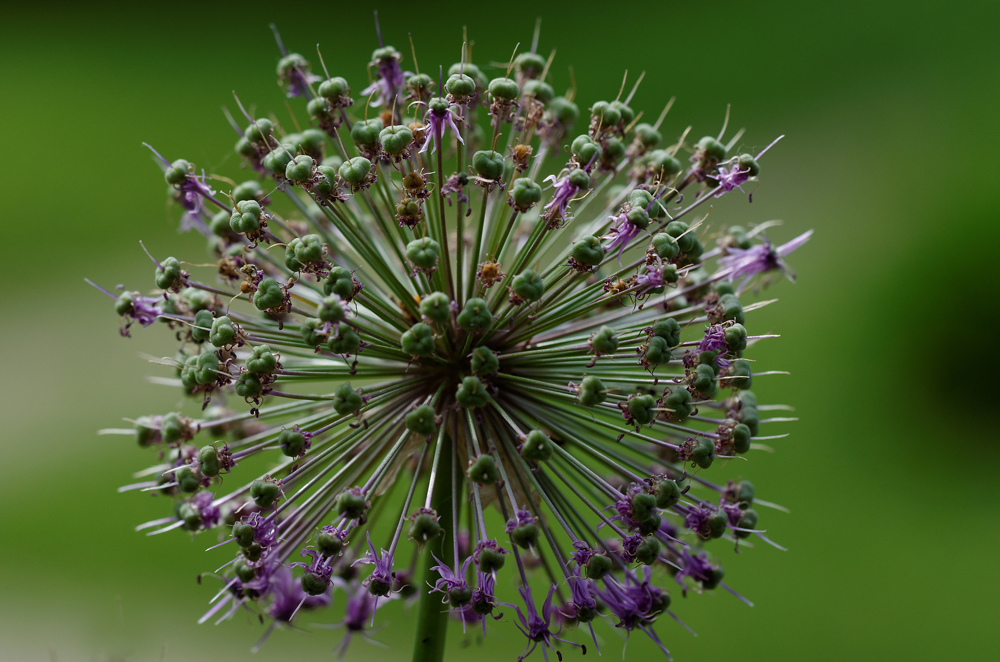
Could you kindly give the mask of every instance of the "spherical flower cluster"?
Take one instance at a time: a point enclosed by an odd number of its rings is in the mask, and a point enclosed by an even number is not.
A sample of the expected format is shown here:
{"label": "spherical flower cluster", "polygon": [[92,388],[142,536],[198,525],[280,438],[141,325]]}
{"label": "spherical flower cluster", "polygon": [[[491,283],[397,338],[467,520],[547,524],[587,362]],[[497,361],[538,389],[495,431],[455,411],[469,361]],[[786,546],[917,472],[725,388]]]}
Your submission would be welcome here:
{"label": "spherical flower cluster", "polygon": [[749,358],[753,344],[774,336],[754,332],[750,297],[810,233],[775,248],[758,228],[709,223],[698,214],[760,174],[759,156],[733,152],[743,134],[661,144],[666,110],[654,124],[642,123],[623,85],[613,101],[592,101],[582,123],[574,89],[559,97],[550,86],[552,59],[537,52],[537,36],[530,51],[514,55],[504,74],[491,80],[467,55],[436,78],[404,70],[401,52],[380,42],[370,61],[375,78],[354,98],[347,78],[316,73],[304,56],[283,51],[276,73],[298,119],[293,132],[273,115],[246,116],[234,129],[247,180],[237,185],[153,152],[183,213],[182,228],[203,233],[216,266],[154,256],[154,291],[111,293],[125,336],[134,322],[170,326],[180,344],[160,382],[181,390],[191,407],[137,418],[130,433],[157,461],[129,488],[165,496],[174,504],[165,516],[139,527],[157,533],[176,529],[213,536],[221,588],[202,620],[222,621],[247,608],[280,625],[344,598],[346,637],[366,636],[383,604],[403,596],[421,600],[417,646],[441,647],[448,619],[482,628],[515,627],[527,637],[524,652],[596,644],[595,624],[641,631],[667,652],[654,627],[671,609],[671,592],[729,590],[716,554],[764,536],[766,521],[750,481],[714,481],[710,468],[760,450],[771,424],[792,419],[760,417],[785,406],[760,404],[750,387],[773,372]]}

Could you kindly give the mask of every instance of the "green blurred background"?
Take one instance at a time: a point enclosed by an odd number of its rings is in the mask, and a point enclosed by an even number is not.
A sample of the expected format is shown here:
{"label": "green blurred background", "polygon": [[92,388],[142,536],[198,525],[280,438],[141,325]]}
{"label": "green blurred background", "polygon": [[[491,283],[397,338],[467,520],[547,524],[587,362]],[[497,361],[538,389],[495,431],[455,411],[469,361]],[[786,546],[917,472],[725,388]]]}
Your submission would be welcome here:
{"label": "green blurred background", "polygon": [[[784,336],[759,346],[758,364],[792,372],[754,385],[763,402],[792,402],[801,418],[773,456],[757,454],[747,471],[763,496],[791,508],[790,516],[769,515],[767,529],[791,549],[786,554],[761,545],[736,557],[718,549],[732,583],[757,603],[751,610],[723,592],[675,600],[677,611],[701,636],[693,638],[667,619],[657,629],[678,660],[867,660],[998,659],[996,591],[1000,586],[996,423],[998,306],[995,287],[1000,211],[996,189],[1000,87],[1000,6],[996,2],[686,3],[494,3],[318,4],[300,3],[135,6],[26,4],[5,7],[0,34],[0,107],[4,306],[0,324],[4,353],[0,397],[5,465],[0,493],[0,654],[3,660],[233,660],[246,658],[262,627],[241,615],[218,627],[195,623],[213,589],[196,585],[195,574],[210,567],[206,538],[142,536],[132,525],[161,515],[163,502],[114,491],[149,459],[127,438],[95,434],[129,416],[172,409],[177,394],[144,381],[151,368],[137,354],[171,352],[168,332],[156,326],[122,340],[110,302],[83,283],[84,275],[107,285],[150,286],[152,267],[137,245],[140,238],[158,254],[203,255],[201,239],[176,233],[161,177],[141,143],[238,178],[233,135],[219,110],[234,90],[259,107],[286,114],[273,71],[278,56],[267,24],[276,21],[289,48],[309,55],[320,41],[329,66],[355,83],[376,44],[370,10],[381,8],[383,34],[410,58],[405,34],[412,31],[423,70],[458,60],[463,25],[468,25],[476,62],[506,61],[515,42],[529,43],[536,14],[544,17],[540,51],[556,48],[556,89],[566,89],[568,64],[574,66],[582,104],[616,95],[623,68],[648,74],[632,104],[654,118],[671,94],[679,98],[663,129],[668,141],[694,123],[694,137],[718,131],[727,103],[733,103],[732,127],[747,126],[746,145],[763,145],[782,132],[788,136],[766,158],[752,206],[736,193],[715,204],[714,222],[748,224],[780,217],[787,225],[771,234],[780,241],[815,227],[815,239],[790,258],[800,281],[771,289],[782,302],[755,314],[754,325]],[[327,659],[340,634],[279,631],[256,659]],[[413,616],[396,603],[382,613],[388,650],[353,644],[347,659],[408,659]],[[514,659],[523,642],[507,624],[485,642],[451,632],[450,658]],[[629,642],[629,660],[658,656],[643,636]],[[604,627],[604,655],[617,660],[621,644]]]}

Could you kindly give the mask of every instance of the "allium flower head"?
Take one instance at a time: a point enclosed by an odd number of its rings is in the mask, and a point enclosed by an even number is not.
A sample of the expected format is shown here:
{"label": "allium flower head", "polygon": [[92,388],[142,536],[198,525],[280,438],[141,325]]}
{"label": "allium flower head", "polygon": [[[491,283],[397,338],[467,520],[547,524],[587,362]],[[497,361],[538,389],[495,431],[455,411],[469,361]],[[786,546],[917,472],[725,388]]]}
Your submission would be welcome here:
{"label": "allium flower head", "polygon": [[[167,498],[162,517],[139,527],[157,533],[178,529],[213,538],[211,563],[223,585],[202,620],[222,621],[247,608],[276,624],[302,625],[301,613],[343,603],[346,634],[367,637],[391,599],[416,595],[421,611],[416,646],[440,645],[449,619],[525,635],[524,656],[595,642],[602,623],[664,642],[678,632],[654,632],[671,603],[669,591],[728,589],[716,556],[764,533],[752,484],[713,479],[712,464],[754,457],[772,424],[793,419],[759,416],[784,406],[759,404],[750,387],[778,372],[752,361],[754,344],[777,337],[756,332],[748,296],[768,284],[760,275],[788,271],[784,261],[811,233],[775,247],[758,227],[710,226],[703,214],[710,204],[722,206],[711,218],[737,214],[747,198],[726,195],[759,177],[763,153],[731,155],[742,134],[687,143],[683,131],[638,122],[631,94],[593,103],[578,136],[571,133],[584,105],[553,92],[552,60],[537,52],[538,35],[492,82],[464,54],[439,85],[382,38],[370,61],[370,84],[352,99],[348,81],[364,82],[363,71],[316,74],[307,59],[280,46],[279,82],[299,117],[286,125],[271,115],[252,116],[236,101],[247,122],[233,125],[246,181],[213,180],[188,160],[153,155],[182,211],[181,229],[203,234],[215,268],[197,253],[187,261],[151,254],[155,288],[148,293],[107,290],[127,336],[131,325],[165,324],[178,339],[157,382],[179,390],[189,402],[177,411],[140,416],[128,432],[156,456],[141,482],[128,486]],[[620,83],[587,79],[585,69],[576,74],[582,89],[614,95]],[[503,624],[498,606],[514,611]],[[672,129],[677,142],[658,145]]]}

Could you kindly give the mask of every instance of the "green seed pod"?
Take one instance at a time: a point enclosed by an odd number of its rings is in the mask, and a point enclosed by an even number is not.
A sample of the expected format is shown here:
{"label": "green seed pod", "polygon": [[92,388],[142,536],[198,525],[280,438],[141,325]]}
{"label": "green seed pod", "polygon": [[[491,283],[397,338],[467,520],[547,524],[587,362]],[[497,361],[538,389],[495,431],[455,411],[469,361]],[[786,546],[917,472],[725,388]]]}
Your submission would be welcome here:
{"label": "green seed pod", "polygon": [[435,347],[435,340],[433,332],[430,326],[424,323],[416,323],[407,331],[402,334],[401,339],[401,346],[403,351],[415,357],[425,357],[430,356],[434,353]]}
{"label": "green seed pod", "polygon": [[634,189],[626,196],[626,200],[630,207],[635,208],[640,208],[644,209],[649,206],[653,199],[652,195],[649,191],[642,189]]}
{"label": "green seed pod", "polygon": [[262,556],[263,552],[263,548],[258,543],[254,543],[242,550],[246,560],[252,563],[258,562]]}
{"label": "green seed pod", "polygon": [[447,94],[455,98],[456,101],[461,102],[476,93],[476,82],[471,76],[460,73],[456,73],[449,76],[443,87]]}
{"label": "green seed pod", "polygon": [[200,529],[202,525],[201,513],[198,507],[191,503],[186,502],[178,504],[176,512],[178,517],[183,523],[182,528],[191,531],[196,531]]}
{"label": "green seed pod", "polygon": [[337,169],[330,166],[321,165],[316,168],[318,176],[314,184],[314,190],[319,193],[325,196],[331,196],[336,189],[337,173]]}
{"label": "green seed pod", "polygon": [[312,176],[315,163],[311,157],[306,155],[299,155],[290,160],[285,169],[285,177],[289,180],[296,183],[303,183],[309,180]]}
{"label": "green seed pod", "polygon": [[412,241],[407,244],[405,252],[406,257],[419,269],[428,270],[435,269],[438,262],[440,250],[440,244],[427,236]]}
{"label": "green seed pod", "polygon": [[322,124],[330,122],[334,119],[330,111],[329,102],[323,98],[313,98],[307,104],[307,111],[311,118]]}
{"label": "green seed pod", "polygon": [[651,534],[659,530],[661,523],[661,517],[658,513],[654,513],[644,519],[638,521],[639,526],[638,530],[640,534],[645,535]]}
{"label": "green seed pod", "polygon": [[232,236],[232,231],[230,223],[231,213],[224,210],[220,210],[210,220],[208,226],[216,237],[226,238]]}
{"label": "green seed pod", "polygon": [[620,122],[626,125],[630,124],[635,118],[635,112],[623,102],[616,100],[609,105],[620,114]]}
{"label": "green seed pod", "polygon": [[274,370],[277,364],[277,357],[272,353],[267,345],[258,345],[250,349],[250,354],[246,360],[246,367],[249,373],[256,374],[260,374],[269,373]]}
{"label": "green seed pod", "polygon": [[696,241],[696,238],[692,232],[688,232],[689,228],[688,224],[682,221],[672,221],[666,225],[665,230],[666,233],[676,239],[680,252],[687,253],[693,248]]}
{"label": "green seed pod", "polygon": [[241,373],[236,379],[234,383],[235,392],[241,397],[247,398],[256,396],[260,394],[263,388],[259,378],[256,374],[249,373]]}
{"label": "green seed pod", "polygon": [[317,309],[317,316],[321,321],[326,322],[336,323],[341,321],[345,318],[347,310],[341,298],[334,294],[323,299]]}
{"label": "green seed pod", "polygon": [[693,443],[687,459],[702,469],[706,469],[710,467],[714,460],[715,454],[715,447],[711,440],[703,437],[698,439]]}
{"label": "green seed pod", "polygon": [[703,537],[714,539],[722,537],[726,530],[728,523],[728,516],[725,511],[720,509],[715,512],[707,521],[707,536],[700,530],[699,535]]}
{"label": "green seed pod", "polygon": [[716,163],[725,160],[727,152],[725,146],[721,144],[718,140],[710,136],[705,136],[696,143],[696,149],[704,153],[706,160],[710,160]]}
{"label": "green seed pod", "polygon": [[343,541],[340,537],[321,530],[317,537],[317,550],[323,557],[334,557],[339,555],[344,546]]}
{"label": "green seed pod", "polygon": [[384,127],[381,119],[376,118],[372,119],[355,122],[351,128],[351,137],[355,144],[359,146],[372,147],[377,145],[379,141],[379,135]]}
{"label": "green seed pod", "polygon": [[656,537],[652,536],[648,536],[637,547],[635,553],[635,560],[645,565],[652,565],[658,558],[660,548],[660,544]]}
{"label": "green seed pod", "polygon": [[716,377],[716,372],[712,365],[704,364],[697,365],[691,382],[693,387],[702,395],[704,399],[711,398],[715,393],[717,388]]}
{"label": "green seed pod", "polygon": [[524,459],[534,462],[542,462],[547,461],[552,457],[553,451],[553,444],[548,436],[539,429],[529,431],[521,447],[520,453]]}
{"label": "green seed pod", "polygon": [[171,185],[179,185],[185,181],[191,168],[191,164],[183,158],[175,161],[166,169],[164,174],[166,182]]}
{"label": "green seed pod", "polygon": [[641,394],[637,394],[628,398],[627,405],[628,410],[634,422],[640,425],[645,425],[653,421],[657,415],[654,410],[657,406],[656,400],[650,395]]}
{"label": "green seed pod", "polygon": [[280,489],[278,485],[273,482],[267,481],[263,479],[256,479],[251,483],[250,492],[250,496],[255,502],[257,506],[263,509],[270,508],[280,496]]}
{"label": "green seed pod", "polygon": [[682,422],[688,418],[692,412],[692,408],[689,403],[693,400],[689,391],[683,388],[677,388],[669,395],[664,400],[664,408],[671,409],[671,420],[678,422]]}
{"label": "green seed pod", "polygon": [[523,177],[514,180],[509,194],[516,208],[520,211],[526,211],[539,202],[542,197],[542,190],[540,186],[528,178]]}
{"label": "green seed pod", "polygon": [[259,203],[260,199],[264,197],[265,193],[259,182],[255,180],[249,180],[240,184],[233,189],[232,195],[235,202],[237,203],[249,200],[253,200]]}
{"label": "green seed pod", "polygon": [[741,171],[745,171],[748,176],[753,177],[759,175],[760,169],[758,162],[749,154],[741,154],[738,158],[738,166]]}
{"label": "green seed pod", "polygon": [[574,245],[571,254],[574,260],[583,265],[590,267],[599,265],[603,261],[605,254],[605,250],[601,244],[600,239],[594,236],[585,236]]}
{"label": "green seed pod", "polygon": [[320,83],[317,91],[320,97],[332,100],[336,100],[342,97],[349,96],[350,92],[350,88],[346,80],[341,77],[332,77]]}
{"label": "green seed pod", "polygon": [[245,559],[240,558],[236,560],[233,566],[235,576],[243,583],[248,583],[252,581],[256,578],[256,568],[247,563]]}
{"label": "green seed pod", "polygon": [[218,451],[211,445],[200,448],[197,458],[199,463],[199,469],[202,474],[209,477],[214,477],[220,474],[220,469]]}
{"label": "green seed pod", "polygon": [[237,203],[233,212],[230,218],[230,227],[233,232],[242,233],[249,233],[256,232],[260,227],[260,223],[262,212],[260,205],[254,200],[246,200]]}
{"label": "green seed pod", "polygon": [[254,305],[258,310],[263,311],[280,307],[284,301],[285,293],[279,284],[275,279],[268,277],[263,280],[259,285],[257,291],[253,294],[252,301]]}
{"label": "green seed pod", "polygon": [[286,168],[293,158],[294,153],[297,151],[297,146],[289,142],[279,144],[279,147],[271,151],[265,155],[261,162],[267,170],[276,175],[284,175]]}
{"label": "green seed pod", "polygon": [[359,185],[363,183],[368,176],[372,167],[372,163],[366,158],[359,156],[344,162],[340,167],[338,171],[341,178],[351,185]]}
{"label": "green seed pod", "polygon": [[165,290],[180,284],[179,281],[181,273],[181,267],[179,261],[173,257],[168,257],[159,264],[155,270],[154,279],[157,287]]}
{"label": "green seed pod", "polygon": [[201,343],[209,339],[214,322],[214,318],[213,313],[209,310],[200,310],[195,315],[193,325],[190,329],[192,340],[197,343]]}
{"label": "green seed pod", "polygon": [[231,319],[227,316],[222,316],[213,321],[209,338],[210,343],[218,348],[234,343],[236,339],[236,332]]}
{"label": "green seed pod", "polygon": [[352,388],[350,382],[344,382],[337,387],[334,392],[333,406],[339,415],[355,414],[359,412],[364,403],[362,396]]}
{"label": "green seed pod", "polygon": [[613,354],[617,351],[619,344],[619,340],[613,329],[607,326],[603,326],[590,338],[590,343],[595,352],[600,355],[607,354]]}
{"label": "green seed pod", "polygon": [[303,433],[294,429],[282,429],[278,436],[278,442],[281,448],[282,453],[289,457],[296,457],[300,456],[305,448],[307,439]]}
{"label": "green seed pod", "polygon": [[720,297],[719,303],[722,307],[722,319],[727,320],[731,320],[742,325],[745,320],[742,306],[738,298],[732,294],[725,294]]}
{"label": "green seed pod", "polygon": [[753,484],[745,480],[734,484],[731,482],[728,488],[723,494],[727,501],[731,503],[740,503],[742,508],[751,505],[754,499],[755,491]]}
{"label": "green seed pod", "polygon": [[517,99],[520,95],[520,89],[516,82],[508,78],[495,78],[488,84],[488,90],[491,96],[495,99],[506,101],[512,101]]}
{"label": "green seed pod", "polygon": [[461,609],[471,602],[473,592],[472,589],[467,586],[459,586],[449,590],[447,596],[449,605],[455,609]]}
{"label": "green seed pod", "polygon": [[473,168],[479,177],[488,180],[498,180],[504,175],[504,158],[501,152],[489,150],[475,152],[472,160]]}
{"label": "green seed pod", "polygon": [[526,78],[539,78],[544,70],[546,63],[546,59],[537,53],[531,52],[523,52],[514,59],[515,70]]}
{"label": "green seed pod", "polygon": [[301,578],[301,586],[303,591],[309,595],[314,596],[322,595],[327,592],[328,586],[327,581],[322,577],[307,571]]}
{"label": "green seed pod", "polygon": [[492,322],[493,318],[486,301],[481,298],[471,298],[466,303],[462,311],[458,314],[457,319],[458,326],[465,331],[478,330],[486,329]]}
{"label": "green seed pod", "polygon": [[708,572],[708,577],[701,582],[703,588],[709,590],[716,588],[724,577],[724,570],[720,567],[717,568],[713,567]]}
{"label": "green seed pod", "polygon": [[652,494],[640,492],[633,495],[631,502],[632,515],[636,520],[641,521],[645,520],[656,514],[655,510],[657,506],[657,498]]}
{"label": "green seed pod", "polygon": [[366,512],[368,508],[368,504],[364,496],[350,491],[343,491],[336,500],[335,509],[338,514],[349,520],[355,520],[361,518]]}
{"label": "green seed pod", "polygon": [[657,490],[655,498],[656,506],[662,509],[666,509],[675,505],[679,502],[681,494],[681,488],[674,480],[664,479],[657,486]]}
{"label": "green seed pod", "polygon": [[336,336],[330,337],[327,343],[328,350],[333,353],[341,355],[350,355],[355,354],[359,351],[361,344],[360,336],[351,328],[343,325],[341,325],[339,332]]}
{"label": "green seed pod", "polygon": [[670,347],[668,342],[662,338],[654,335],[648,340],[644,355],[645,360],[652,365],[657,365],[669,362],[672,358]]}
{"label": "green seed pod", "polygon": [[499,368],[499,360],[491,350],[484,346],[480,346],[473,349],[471,360],[471,370],[474,375],[481,376],[485,376],[493,374],[497,372]]}
{"label": "green seed pod", "polygon": [[606,164],[616,164],[625,156],[626,148],[623,142],[616,137],[612,136],[606,138],[602,146],[601,160]]}
{"label": "green seed pod", "polygon": [[511,535],[512,541],[519,547],[526,550],[533,548],[537,550],[540,531],[538,526],[534,523],[530,523],[513,528]]}
{"label": "green seed pod", "polygon": [[[756,511],[752,509],[746,509],[743,513],[737,525],[738,528],[745,529],[755,529],[758,522],[758,515]],[[734,537],[742,539],[750,537],[753,534],[749,531],[733,531]]]}
{"label": "green seed pod", "polygon": [[253,544],[255,536],[255,530],[253,526],[247,523],[238,520],[232,527],[232,536],[237,542],[240,547],[245,548]]}
{"label": "green seed pod", "polygon": [[736,323],[725,330],[724,335],[726,344],[729,351],[734,352],[745,350],[747,346],[747,331],[743,325]]}
{"label": "green seed pod", "polygon": [[539,275],[530,269],[525,269],[513,279],[512,285],[512,289],[517,296],[527,301],[534,302],[539,300],[544,293],[545,288],[544,283]]}
{"label": "green seed pod", "polygon": [[265,138],[270,136],[273,132],[273,124],[268,118],[259,118],[249,125],[245,132],[245,137],[250,141],[256,143],[261,143],[265,142]]}
{"label": "green seed pod", "polygon": [[613,563],[609,557],[602,553],[596,553],[589,558],[585,565],[585,574],[588,579],[598,581],[607,575],[613,567]]}
{"label": "green seed pod", "polygon": [[600,130],[615,126],[621,121],[622,117],[620,111],[611,104],[605,101],[598,101],[591,108],[591,115],[593,124]]}
{"label": "green seed pod", "polygon": [[196,383],[200,385],[210,384],[216,381],[219,371],[219,362],[214,352],[210,351],[206,351],[198,356],[195,360],[195,365],[193,369],[193,377]]}
{"label": "green seed pod", "polygon": [[379,135],[383,150],[388,154],[393,155],[398,155],[403,153],[409,146],[413,140],[413,136],[412,132],[408,127],[401,125],[393,125],[382,130]]}
{"label": "green seed pod", "polygon": [[683,167],[679,160],[674,157],[665,150],[652,150],[648,155],[646,160],[647,168],[653,171],[657,177],[664,179],[668,179],[677,175],[683,171]]}
{"label": "green seed pod", "polygon": [[199,475],[188,466],[184,466],[174,474],[174,478],[179,485],[179,489],[186,493],[193,493],[198,490],[201,484]]}
{"label": "green seed pod", "polygon": [[[585,166],[593,160],[600,159],[603,151],[601,145],[592,140],[588,135],[584,134],[574,139],[571,145],[571,153],[575,156],[578,163]],[[582,188],[589,188],[589,186]]]}
{"label": "green seed pod", "polygon": [[190,310],[196,312],[203,309],[208,309],[212,307],[214,303],[214,295],[206,291],[192,287],[187,287],[179,293]]}
{"label": "green seed pod", "polygon": [[494,549],[486,547],[479,551],[478,569],[485,574],[497,572],[504,566],[505,560],[505,553],[500,549]]}
{"label": "green seed pod", "polygon": [[407,430],[413,433],[425,436],[430,436],[437,430],[435,409],[430,405],[426,404],[420,406],[406,414],[404,418]]}
{"label": "green seed pod", "polygon": [[409,538],[419,544],[423,544],[430,540],[439,536],[443,530],[437,519],[429,513],[420,513],[414,520],[408,531]]}
{"label": "green seed pod", "polygon": [[643,208],[633,208],[626,214],[627,221],[634,226],[640,229],[644,229],[648,226],[650,219],[648,214]]}
{"label": "green seed pod", "polygon": [[698,263],[704,251],[704,248],[699,239],[695,238],[692,244],[691,249],[685,252],[685,254],[687,261],[692,264]]}
{"label": "green seed pod", "polygon": [[301,54],[295,53],[290,53],[279,60],[276,71],[279,76],[288,76],[293,69],[298,69],[304,72],[309,72],[309,63]]}
{"label": "green seed pod", "polygon": [[599,378],[592,376],[585,376],[579,387],[578,398],[580,404],[587,407],[592,407],[605,401],[607,394],[607,390],[602,382]]}
{"label": "green seed pod", "polygon": [[565,129],[571,128],[575,124],[579,117],[579,109],[577,105],[563,97],[554,97],[549,104],[548,113]]}
{"label": "green seed pod", "polygon": [[728,379],[726,381],[726,385],[733,388],[742,390],[750,388],[752,384],[751,368],[748,362],[741,360],[736,360],[731,363],[727,372]]}
{"label": "green seed pod", "polygon": [[235,143],[234,150],[239,155],[249,158],[256,155],[256,149],[251,141],[245,137],[242,137]]}
{"label": "green seed pod", "polygon": [[523,95],[527,98],[533,98],[542,103],[547,104],[551,102],[554,96],[554,91],[552,87],[546,83],[540,80],[527,80],[523,86]]}
{"label": "green seed pod", "polygon": [[468,408],[482,407],[486,405],[490,399],[485,387],[477,377],[474,376],[464,377],[457,390],[456,395],[456,399],[461,406]]}
{"label": "green seed pod", "polygon": [[449,319],[451,314],[450,301],[445,293],[439,292],[433,292],[422,299],[419,306],[419,310],[422,316],[434,322],[442,324],[446,323]]}
{"label": "green seed pod", "polygon": [[348,301],[353,297],[354,291],[354,282],[352,273],[346,268],[338,266],[333,266],[323,283],[323,290],[326,295],[336,294],[346,301]]}
{"label": "green seed pod", "polygon": [[662,139],[662,134],[651,125],[646,123],[640,123],[634,127],[635,138],[644,148],[648,149],[656,146]]}
{"label": "green seed pod", "polygon": [[140,447],[147,447],[162,440],[159,430],[153,427],[153,423],[150,417],[146,416],[141,416],[135,420],[134,427],[136,435],[136,441]]}
{"label": "green seed pod", "polygon": [[499,479],[500,475],[494,459],[491,455],[481,455],[468,465],[467,474],[472,481],[481,484],[490,485],[494,483]]}
{"label": "green seed pod", "polygon": [[658,256],[662,259],[669,260],[675,257],[679,251],[679,247],[677,241],[669,234],[665,232],[660,232],[653,236],[651,245]]}

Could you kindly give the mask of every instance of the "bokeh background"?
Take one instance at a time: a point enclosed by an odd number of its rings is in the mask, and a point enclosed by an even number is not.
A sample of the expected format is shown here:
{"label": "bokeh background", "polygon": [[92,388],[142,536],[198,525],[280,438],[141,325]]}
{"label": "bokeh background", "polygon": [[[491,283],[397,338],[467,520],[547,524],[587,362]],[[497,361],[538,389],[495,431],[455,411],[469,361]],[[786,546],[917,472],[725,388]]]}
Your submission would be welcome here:
{"label": "bokeh background", "polygon": [[[201,239],[177,233],[161,176],[140,142],[235,177],[239,172],[231,132],[219,110],[235,90],[262,107],[286,113],[274,74],[277,52],[267,25],[276,21],[289,48],[309,54],[320,41],[329,66],[355,81],[376,44],[370,10],[381,9],[383,33],[408,56],[406,33],[413,32],[423,70],[457,61],[466,24],[478,63],[507,60],[515,42],[529,43],[536,14],[544,17],[540,51],[556,47],[556,89],[566,89],[568,64],[575,68],[581,103],[615,96],[624,68],[648,73],[632,105],[654,117],[671,94],[679,98],[663,129],[668,141],[692,123],[695,136],[717,132],[728,102],[749,146],[788,135],[766,158],[753,205],[735,193],[715,205],[717,222],[749,224],[779,217],[786,225],[771,235],[781,241],[815,227],[815,239],[790,258],[800,279],[771,289],[782,302],[755,314],[754,326],[783,334],[757,351],[761,364],[792,372],[754,385],[762,401],[794,403],[801,419],[771,457],[757,454],[748,470],[760,492],[792,509],[789,516],[767,515],[770,532],[791,549],[786,554],[762,545],[737,557],[719,550],[733,584],[757,603],[751,610],[723,592],[680,599],[677,611],[701,636],[693,638],[667,619],[657,628],[677,660],[996,660],[1000,532],[997,434],[1000,208],[997,194],[1000,91],[1000,4],[861,1],[829,3],[774,2],[628,3],[308,3],[107,5],[28,3],[5,6],[0,33],[0,222],[3,226],[0,417],[3,458],[0,505],[0,658],[7,660],[234,660],[246,658],[262,627],[242,615],[219,627],[195,623],[213,589],[196,585],[195,574],[210,567],[204,536],[193,542],[184,534],[147,538],[131,527],[161,514],[163,502],[114,490],[148,459],[127,437],[96,436],[98,428],[121,426],[120,417],[173,409],[177,394],[144,381],[151,368],[138,354],[171,352],[166,330],[154,327],[122,340],[110,303],[82,280],[147,287],[153,270],[138,246],[140,238],[158,254],[202,255]],[[278,631],[255,659],[327,660],[340,634]],[[395,603],[383,613],[385,650],[353,644],[346,659],[408,659],[413,616]],[[451,631],[450,659],[514,660],[523,643],[508,625],[485,641]],[[628,643],[629,660],[658,655],[642,636]],[[604,655],[617,660],[621,644],[605,629]]]}

